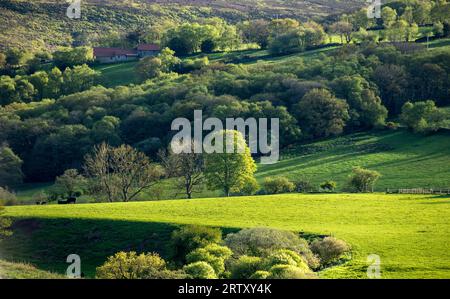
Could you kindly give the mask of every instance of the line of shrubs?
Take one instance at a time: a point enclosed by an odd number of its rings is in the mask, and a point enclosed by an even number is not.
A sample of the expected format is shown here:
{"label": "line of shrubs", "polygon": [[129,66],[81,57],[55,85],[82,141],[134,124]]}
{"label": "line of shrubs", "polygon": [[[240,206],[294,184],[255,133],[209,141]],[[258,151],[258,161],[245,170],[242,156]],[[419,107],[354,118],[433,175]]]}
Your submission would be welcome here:
{"label": "line of shrubs", "polygon": [[[337,183],[332,180],[327,180],[316,186],[306,179],[300,179],[292,181],[285,177],[268,177],[263,180],[262,187],[257,193],[258,195],[273,194],[292,193],[290,192],[301,193],[330,192],[336,191]],[[353,169],[346,186],[343,189],[350,192],[373,192],[376,182],[382,176],[378,172],[358,167],[353,168]]]}
{"label": "line of shrubs", "polygon": [[229,233],[223,240],[221,229],[198,226],[185,226],[173,232],[170,244],[173,252],[170,262],[167,262],[156,253],[120,252],[111,257],[101,266],[97,268],[96,277],[103,279],[179,279],[183,278],[196,279],[301,279],[317,278],[317,271],[333,265],[347,261],[350,257],[350,246],[343,241],[332,237],[316,237],[309,242],[293,232],[267,228],[259,228],[243,229],[236,233]]}

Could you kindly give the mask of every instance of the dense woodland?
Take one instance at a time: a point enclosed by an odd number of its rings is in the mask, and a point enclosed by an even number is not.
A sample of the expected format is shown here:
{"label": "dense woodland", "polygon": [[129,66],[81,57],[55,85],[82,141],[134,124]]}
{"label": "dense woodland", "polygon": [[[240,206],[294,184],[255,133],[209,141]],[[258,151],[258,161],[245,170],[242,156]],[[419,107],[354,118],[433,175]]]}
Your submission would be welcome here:
{"label": "dense woodland", "polygon": [[[83,158],[97,145],[105,142],[112,146],[129,145],[157,161],[157,152],[167,147],[172,135],[170,125],[174,118],[185,117],[192,120],[194,109],[203,110],[204,117],[280,117],[280,144],[285,148],[299,143],[362,130],[396,128],[400,123],[419,133],[437,131],[446,116],[437,107],[450,106],[450,51],[446,47],[427,52],[426,43],[415,43],[418,38],[438,39],[450,36],[449,15],[450,4],[442,0],[418,1],[402,0],[383,5],[381,20],[367,20],[364,8],[334,19],[329,16],[321,19],[259,18],[248,20],[193,15],[189,23],[180,18],[165,18],[159,24],[147,23],[146,19],[133,20],[139,25],[124,33],[119,21],[116,28],[101,35],[88,30],[72,35],[65,47],[53,49],[46,44],[27,49],[8,43],[0,57],[0,66],[3,74],[0,78],[0,128],[1,158],[9,168],[0,170],[0,180],[11,189],[23,180],[27,182],[50,181],[68,169],[82,170]],[[93,70],[92,45],[133,47],[141,42],[158,42],[165,48],[158,57],[144,59],[137,64],[136,71],[142,80],[140,84],[107,88],[98,84],[100,74]],[[308,61],[294,57],[285,62],[244,64],[210,62],[205,54],[251,48],[266,50],[272,57],[288,55],[329,46],[331,40],[335,49]],[[24,13],[34,9],[51,10],[28,2],[5,1],[0,4],[2,13],[14,11]],[[195,5],[190,12],[203,10]],[[118,20],[129,21],[125,15]]]}

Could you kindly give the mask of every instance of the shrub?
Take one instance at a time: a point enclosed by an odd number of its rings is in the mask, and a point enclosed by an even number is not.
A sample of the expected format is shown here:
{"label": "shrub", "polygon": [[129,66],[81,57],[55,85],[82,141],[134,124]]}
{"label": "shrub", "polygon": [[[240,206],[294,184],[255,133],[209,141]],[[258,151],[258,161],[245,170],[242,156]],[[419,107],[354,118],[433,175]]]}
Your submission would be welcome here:
{"label": "shrub", "polygon": [[304,270],[305,271],[310,271],[309,267],[308,266],[302,257],[295,252],[290,250],[282,249],[283,250],[278,250],[269,255],[265,260],[264,263],[265,268],[269,269],[274,266],[277,265],[289,265],[297,267]]}
{"label": "shrub", "polygon": [[331,191],[330,192],[336,189],[337,185],[338,184],[334,181],[326,181],[321,184],[320,183],[320,188],[327,191]]}
{"label": "shrub", "polygon": [[174,259],[179,262],[184,263],[186,255],[191,252],[198,248],[205,247],[210,244],[215,243],[219,243],[222,238],[222,234],[220,229],[201,226],[191,225],[193,226],[185,226],[177,230],[172,233],[171,242],[174,249]]}
{"label": "shrub", "polygon": [[319,256],[323,265],[327,265],[339,259],[342,255],[350,250],[349,244],[348,246],[345,241],[337,239],[333,237],[327,237],[322,240],[316,240],[312,242],[311,246],[311,250]]}
{"label": "shrub", "polygon": [[244,229],[236,233],[227,235],[225,239],[225,243],[233,252],[237,256],[243,255],[254,256],[266,256],[276,250],[285,249],[291,250],[301,255],[307,262],[309,266],[314,269],[318,266],[318,261],[309,248],[307,241],[301,238],[297,235],[291,232],[269,228],[253,228],[249,229]]}
{"label": "shrub", "polygon": [[381,176],[380,172],[364,169],[360,167],[356,167],[354,168],[353,169],[353,173],[351,177],[350,176],[350,181],[349,183],[352,189],[353,188],[355,191],[360,192],[373,192],[374,187],[376,182]]}
{"label": "shrub", "polygon": [[300,179],[294,182],[295,187],[295,191],[299,193],[304,193],[313,192],[315,188],[314,187],[312,183],[308,180],[304,179]]}
{"label": "shrub", "polygon": [[179,278],[183,278],[182,272],[177,272],[171,271],[166,268],[166,263],[158,254],[154,253],[143,254],[137,255],[136,252],[117,252],[114,256],[110,256],[106,262],[96,270],[96,277],[102,279],[154,279]]}
{"label": "shrub", "polygon": [[0,202],[0,241],[2,237],[6,237],[11,235],[11,231],[7,229],[11,226],[12,223],[10,219],[1,216],[3,212],[3,205],[2,207]]}
{"label": "shrub", "polygon": [[315,274],[311,272],[306,271],[303,269],[290,265],[275,265],[269,270],[270,274],[267,278],[272,279],[307,279],[314,278]]}
{"label": "shrub", "polygon": [[260,270],[258,271],[257,271],[249,277],[251,278],[249,279],[267,279],[271,274],[271,273],[267,271]]}
{"label": "shrub", "polygon": [[9,206],[17,204],[17,199],[14,193],[10,192],[8,189],[0,187],[0,204],[7,206]]}
{"label": "shrub", "polygon": [[409,102],[405,103],[402,108],[402,112],[400,117],[402,122],[410,129],[418,133],[427,133],[436,131],[443,127],[445,123],[446,117],[446,113],[437,107],[436,106],[434,101],[428,101],[424,102],[419,102],[413,103]]}
{"label": "shrub", "polygon": [[275,178],[267,178],[265,179],[263,184],[265,191],[269,194],[274,194],[287,193],[291,192],[295,189],[295,185],[285,177],[279,177]]}
{"label": "shrub", "polygon": [[225,267],[224,262],[232,255],[232,251],[227,247],[216,244],[210,244],[205,247],[197,249],[187,255],[186,259],[188,263],[192,263],[200,261],[208,262],[207,263],[212,266],[217,276],[221,275],[225,271]]}
{"label": "shrub", "polygon": [[210,265],[206,262],[202,261],[197,261],[199,262],[192,263],[187,265],[183,268],[184,272],[194,279],[213,279],[217,278],[216,274],[212,266]]}
{"label": "shrub", "polygon": [[242,256],[231,264],[231,278],[234,279],[247,279],[251,277],[256,271],[261,270],[263,266],[263,262],[261,258],[260,257],[250,256],[244,256],[246,255]]}
{"label": "shrub", "polygon": [[253,195],[259,191],[260,189],[260,187],[257,181],[254,178],[250,178],[252,179],[247,180],[244,186],[241,190],[240,195],[248,196]]}

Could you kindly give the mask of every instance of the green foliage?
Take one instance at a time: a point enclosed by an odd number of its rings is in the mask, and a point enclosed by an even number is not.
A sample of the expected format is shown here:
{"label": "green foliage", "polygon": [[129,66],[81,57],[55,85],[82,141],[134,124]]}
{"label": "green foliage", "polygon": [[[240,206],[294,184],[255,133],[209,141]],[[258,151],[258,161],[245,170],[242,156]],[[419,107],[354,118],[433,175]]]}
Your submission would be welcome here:
{"label": "green foliage", "polygon": [[373,192],[375,184],[381,176],[379,172],[358,167],[354,167],[352,171],[353,172],[350,178],[349,185],[357,192]]}
{"label": "green foliage", "polygon": [[410,129],[418,133],[425,133],[434,132],[438,130],[444,126],[444,122],[447,118],[447,114],[443,111],[436,107],[434,101],[427,101],[425,102],[420,102],[414,103],[408,102],[404,105],[402,109],[402,113],[400,117],[402,122]]}
{"label": "green foliage", "polygon": [[301,255],[312,269],[317,266],[317,261],[310,250],[306,241],[300,238],[292,232],[268,228],[252,228],[250,229],[243,229],[237,233],[229,234],[225,239],[225,243],[233,252],[237,256],[245,255],[252,256],[265,256],[276,250],[285,249],[291,250]]}
{"label": "green foliage", "polygon": [[302,130],[309,136],[313,138],[334,136],[343,132],[346,122],[349,118],[348,105],[344,100],[336,99],[328,90],[322,89],[313,89],[302,98],[296,106],[297,116]]}
{"label": "green foliage", "polygon": [[137,255],[136,252],[119,252],[109,258],[102,266],[98,267],[96,277],[102,279],[162,279],[175,278],[178,274],[179,278],[183,277],[181,273],[175,273],[166,268],[166,263],[158,254],[154,253],[143,254]]}
{"label": "green foliage", "polygon": [[253,176],[256,170],[256,165],[251,155],[250,150],[245,140],[239,131],[218,131],[213,137],[215,142],[213,148],[218,145],[220,148],[213,153],[205,154],[205,177],[210,188],[215,189],[221,188],[224,192],[225,196],[230,196],[230,192],[240,192],[248,182],[254,180]]}
{"label": "green foliage", "polygon": [[236,260],[231,263],[231,279],[248,279],[259,270],[263,267],[263,260],[259,257],[242,255]]}
{"label": "green foliage", "polygon": [[327,191],[332,191],[336,189],[337,185],[338,184],[334,181],[329,181],[331,180],[327,181],[326,181],[320,184],[320,188]]}
{"label": "green foliage", "polygon": [[276,265],[269,269],[270,274],[267,279],[310,279],[315,277],[315,275],[298,267],[282,264],[284,265]]}
{"label": "green foliage", "polygon": [[316,240],[311,243],[311,250],[320,257],[321,264],[325,266],[329,264],[338,260],[344,254],[350,250],[350,247],[345,241],[337,239],[333,237],[326,237],[322,240]]}
{"label": "green foliage", "polygon": [[93,61],[93,49],[89,47],[79,47],[73,48],[65,47],[61,47],[53,53],[53,59],[55,64],[60,68],[72,67],[74,66],[81,65],[89,63]]}
{"label": "green foliage", "polygon": [[186,260],[189,264],[201,261],[207,262],[211,266],[212,266],[214,270],[216,275],[219,276],[225,271],[225,261],[232,255],[232,251],[228,248],[224,246],[221,246],[217,244],[209,244],[206,246],[201,248],[197,248],[186,256]]}
{"label": "green foliage", "polygon": [[310,271],[309,267],[300,255],[295,252],[291,250],[281,249],[282,250],[277,250],[272,253],[264,259],[264,268],[269,269],[277,265],[289,265],[297,267],[306,271]]}
{"label": "green foliage", "polygon": [[217,276],[214,271],[213,267],[206,262],[202,261],[197,261],[199,262],[192,263],[187,265],[183,267],[183,269],[186,274],[194,279],[213,279],[217,278]]}
{"label": "green foliage", "polygon": [[11,148],[6,145],[0,145],[0,187],[14,187],[21,183],[23,178],[23,174],[21,169],[23,162],[11,149]]}
{"label": "green foliage", "polygon": [[86,188],[86,184],[87,182],[85,178],[75,169],[69,169],[65,171],[63,175],[56,177],[55,183],[53,187],[56,193],[62,198],[69,198],[73,197],[77,198],[77,197],[81,196]]}
{"label": "green foliage", "polygon": [[269,178],[271,177],[264,179],[263,186],[264,190],[269,194],[275,194],[288,193],[294,191],[295,187],[295,184],[290,181],[287,178],[283,177]]}
{"label": "green foliage", "polygon": [[297,179],[294,183],[295,187],[295,191],[299,193],[306,193],[315,191],[315,188],[313,184],[307,179],[299,178],[301,179]]}
{"label": "green foliage", "polygon": [[15,194],[7,189],[7,188],[0,187],[0,205],[3,205],[8,206],[13,205],[17,203],[17,198]]}
{"label": "green foliage", "polygon": [[252,279],[267,279],[271,274],[270,272],[261,270],[259,270],[257,271],[248,278]]}
{"label": "green foliage", "polygon": [[6,198],[3,198],[5,192],[1,187],[0,189],[0,199],[0,240],[5,237],[10,236],[12,233],[9,229],[12,223],[12,222],[10,219],[3,216],[2,215],[4,212],[4,208],[2,205],[2,201]]}
{"label": "green foliage", "polygon": [[[190,226],[184,226],[178,230],[173,232],[171,238],[171,245],[174,251],[173,255],[175,260],[175,261],[184,263],[187,254],[197,249],[206,247],[211,244],[219,243],[222,239],[222,235],[221,230],[204,226],[194,225]],[[214,246],[210,249],[215,249]]]}

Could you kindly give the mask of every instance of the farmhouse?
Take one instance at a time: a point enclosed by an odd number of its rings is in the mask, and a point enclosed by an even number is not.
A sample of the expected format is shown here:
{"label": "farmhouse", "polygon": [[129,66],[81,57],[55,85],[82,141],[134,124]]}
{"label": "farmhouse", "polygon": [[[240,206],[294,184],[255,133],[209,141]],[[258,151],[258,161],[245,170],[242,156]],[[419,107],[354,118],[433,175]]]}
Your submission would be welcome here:
{"label": "farmhouse", "polygon": [[140,44],[134,49],[111,48],[97,47],[93,48],[95,60],[100,63],[109,63],[122,62],[136,60],[140,58],[157,55],[160,51],[159,45],[153,44]]}

